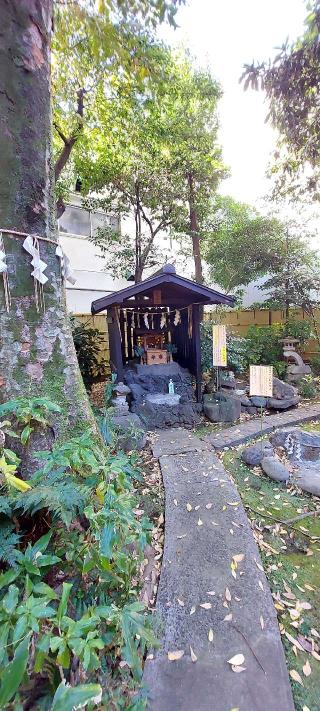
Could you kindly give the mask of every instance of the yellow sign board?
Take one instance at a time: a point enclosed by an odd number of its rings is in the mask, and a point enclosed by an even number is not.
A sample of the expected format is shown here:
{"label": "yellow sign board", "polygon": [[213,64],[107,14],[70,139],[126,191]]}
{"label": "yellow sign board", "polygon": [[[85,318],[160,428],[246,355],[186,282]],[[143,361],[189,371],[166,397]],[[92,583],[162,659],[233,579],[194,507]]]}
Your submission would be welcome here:
{"label": "yellow sign board", "polygon": [[259,396],[272,397],[273,393],[273,366],[258,366],[250,365],[250,396]]}
{"label": "yellow sign board", "polygon": [[220,367],[227,367],[227,359],[226,336],[226,325],[213,325],[212,329],[213,343],[213,366]]}

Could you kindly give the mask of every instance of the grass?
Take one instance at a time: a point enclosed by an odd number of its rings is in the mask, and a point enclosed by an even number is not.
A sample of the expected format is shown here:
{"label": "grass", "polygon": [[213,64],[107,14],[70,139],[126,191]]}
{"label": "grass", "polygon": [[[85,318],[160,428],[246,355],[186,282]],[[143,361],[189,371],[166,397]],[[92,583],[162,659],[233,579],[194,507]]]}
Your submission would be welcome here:
{"label": "grass", "polygon": [[[224,456],[224,465],[234,479],[249,517],[252,521],[254,527],[259,528],[263,537],[260,549],[263,566],[273,594],[279,593],[281,604],[277,611],[287,663],[289,670],[296,670],[300,675],[303,685],[291,679],[293,693],[296,711],[320,711],[320,662],[309,653],[295,649],[283,632],[287,631],[295,640],[299,635],[316,643],[320,641],[312,630],[316,630],[320,634],[320,516],[306,518],[296,522],[290,527],[273,521],[268,515],[285,521],[307,511],[315,510],[320,501],[315,497],[289,489],[271,480],[259,468],[249,469],[240,459],[241,449],[226,452]],[[296,621],[291,619],[289,611],[295,609],[298,600],[311,604],[311,609],[302,609]],[[306,677],[302,669],[308,659],[312,673]],[[320,423],[309,423],[308,429],[312,431],[320,431]],[[288,587],[295,597],[291,599],[286,596]],[[305,534],[316,538],[310,539]],[[266,546],[272,546],[272,551]]]}

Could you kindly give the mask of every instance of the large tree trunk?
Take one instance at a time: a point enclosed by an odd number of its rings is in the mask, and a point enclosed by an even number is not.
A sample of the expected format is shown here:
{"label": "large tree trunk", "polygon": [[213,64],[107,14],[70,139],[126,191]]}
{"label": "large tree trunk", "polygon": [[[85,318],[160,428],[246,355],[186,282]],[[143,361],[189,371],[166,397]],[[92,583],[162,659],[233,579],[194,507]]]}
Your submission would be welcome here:
{"label": "large tree trunk", "polygon": [[56,231],[54,222],[53,171],[51,160],[50,52],[50,40],[52,24],[52,0],[0,0],[0,228],[39,235],[54,242],[40,240],[40,257],[49,265],[45,271],[49,279],[44,288],[45,310],[37,311],[30,255],[22,248],[23,238],[10,234],[2,234],[7,258],[11,303],[9,313],[5,307],[2,277],[0,273],[0,305],[1,327],[0,360],[0,397],[2,401],[19,396],[45,396],[61,405],[64,413],[53,423],[55,434],[72,436],[82,431],[85,423],[95,425],[78,366],[66,311],[59,259],[55,254]]}
{"label": "large tree trunk", "polygon": [[195,205],[194,184],[193,177],[191,173],[188,174],[189,198],[189,210],[190,232],[192,240],[192,246],[195,271],[195,280],[199,283],[203,283],[203,276],[202,261],[200,247],[200,241],[197,214]]}

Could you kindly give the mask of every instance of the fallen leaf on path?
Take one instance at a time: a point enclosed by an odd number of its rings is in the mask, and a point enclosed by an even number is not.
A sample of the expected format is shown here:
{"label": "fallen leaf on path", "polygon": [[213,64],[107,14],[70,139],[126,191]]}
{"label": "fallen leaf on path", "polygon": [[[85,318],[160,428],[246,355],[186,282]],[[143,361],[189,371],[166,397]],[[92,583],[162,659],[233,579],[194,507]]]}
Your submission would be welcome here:
{"label": "fallen leaf on path", "polygon": [[260,625],[262,630],[263,630],[265,625],[264,624],[264,620],[262,614],[260,617]]}
{"label": "fallen leaf on path", "polygon": [[194,652],[190,644],[190,653],[192,662],[196,662],[197,661],[197,657]]}
{"label": "fallen leaf on path", "polygon": [[195,511],[198,511],[200,507],[200,505],[196,505],[198,506],[195,506]]}
{"label": "fallen leaf on path", "polygon": [[200,603],[200,607],[206,610],[211,609],[212,606],[211,603],[206,602],[201,604]]}
{"label": "fallen leaf on path", "polygon": [[211,503],[207,503],[209,504],[206,504],[205,508],[209,510],[210,509],[211,509],[213,504]]}
{"label": "fallen leaf on path", "polygon": [[169,661],[176,661],[180,659],[181,659],[184,654],[184,650],[177,650],[173,651],[169,651],[167,656],[168,656]]}
{"label": "fallen leaf on path", "polygon": [[245,658],[243,654],[242,653],[238,653],[228,660],[228,663],[233,666],[240,666],[244,664]]}
{"label": "fallen leaf on path", "polygon": [[309,707],[308,707],[304,705],[302,709],[302,711],[310,711]]}
{"label": "fallen leaf on path", "polygon": [[212,629],[210,627],[208,634],[208,638],[209,642],[212,642],[214,637],[214,634]]}
{"label": "fallen leaf on path", "polygon": [[228,586],[225,590],[225,597],[228,602],[232,601],[231,600],[231,594],[229,589]]}
{"label": "fallen leaf on path", "polygon": [[231,666],[232,670],[233,671],[237,673],[241,673],[241,672],[246,670],[246,668],[242,666],[237,666],[233,665]]}
{"label": "fallen leaf on path", "polygon": [[263,572],[263,570],[264,570],[262,565],[255,559],[254,558],[257,567],[259,570]]}
{"label": "fallen leaf on path", "polygon": [[228,505],[233,506],[239,506],[240,502],[238,501],[236,502],[228,502],[227,501]]}
{"label": "fallen leaf on path", "polygon": [[232,613],[230,613],[226,615],[223,619],[223,621],[231,621],[233,616]]}
{"label": "fallen leaf on path", "polygon": [[209,591],[205,594],[212,596],[216,594],[215,591]]}
{"label": "fallen leaf on path", "polygon": [[186,507],[189,512],[192,511],[192,507],[190,503],[187,503]]}
{"label": "fallen leaf on path", "polygon": [[176,507],[178,504],[177,500],[175,499],[174,498],[173,502]]}
{"label": "fallen leaf on path", "polygon": [[194,607],[193,605],[190,610],[190,613],[189,614],[191,615],[195,613],[196,609],[195,605]]}
{"label": "fallen leaf on path", "polygon": [[293,637],[286,631],[285,630],[285,635],[289,641],[301,651],[305,651],[301,644],[300,644],[298,640],[297,640]]}
{"label": "fallen leaf on path", "polygon": [[294,670],[290,670],[289,674],[292,679],[303,686],[303,682],[301,677],[299,673],[296,670],[292,669]]}
{"label": "fallen leaf on path", "polygon": [[311,676],[309,675],[313,672],[312,671],[309,661],[307,660],[303,666],[303,672],[306,677]]}
{"label": "fallen leaf on path", "polygon": [[211,521],[212,525],[217,526],[219,526],[219,524],[213,521]]}
{"label": "fallen leaf on path", "polygon": [[261,590],[265,590],[264,589],[262,582],[259,580],[258,582],[259,586],[261,589]]}
{"label": "fallen leaf on path", "polygon": [[203,524],[202,520],[199,518],[197,524],[198,526],[202,526]]}
{"label": "fallen leaf on path", "polygon": [[235,563],[239,563],[240,562],[244,559],[245,555],[245,554],[240,553],[242,554],[237,554],[233,556],[232,557],[232,558]]}
{"label": "fallen leaf on path", "polygon": [[178,604],[183,607],[184,607],[185,604],[184,601],[178,598],[177,597]]}
{"label": "fallen leaf on path", "polygon": [[177,536],[177,539],[181,539],[187,536],[187,534],[184,534]]}

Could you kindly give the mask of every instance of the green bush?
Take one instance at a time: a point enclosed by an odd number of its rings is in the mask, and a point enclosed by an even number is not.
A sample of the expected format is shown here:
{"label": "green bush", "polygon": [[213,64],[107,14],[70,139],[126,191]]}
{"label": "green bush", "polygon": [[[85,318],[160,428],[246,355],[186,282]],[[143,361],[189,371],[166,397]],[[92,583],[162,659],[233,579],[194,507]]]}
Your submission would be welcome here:
{"label": "green bush", "polygon": [[317,353],[311,360],[311,368],[315,375],[320,375],[320,353]]}
{"label": "green bush", "polygon": [[[95,441],[91,431],[62,444],[56,443],[51,451],[38,453],[42,466],[27,482],[16,476],[19,460],[13,452],[5,447],[4,437],[0,437],[0,555],[1,559],[0,590],[0,708],[61,709],[68,711],[102,695],[101,708],[113,708],[113,686],[117,677],[121,691],[121,709],[145,708],[142,698],[137,707],[131,691],[140,683],[145,647],[156,644],[149,617],[139,599],[139,573],[145,546],[149,540],[151,525],[145,516],[139,518],[134,514],[137,505],[135,485],[140,476],[135,459]],[[5,414],[12,419],[0,423],[2,432],[12,434],[9,428],[21,428],[20,418],[40,417],[46,423],[40,406],[49,412],[56,408],[51,402],[19,399],[4,406]],[[121,660],[126,663],[123,668],[118,666]]]}
{"label": "green bush", "polygon": [[313,337],[313,332],[312,325],[310,321],[304,320],[299,320],[289,319],[283,326],[283,337],[290,336],[299,340],[300,345],[304,344],[308,340]]}
{"label": "green bush", "polygon": [[85,386],[89,389],[94,381],[105,376],[106,372],[106,366],[99,361],[100,346],[103,341],[103,337],[101,333],[98,329],[88,327],[88,325],[78,322],[71,316],[72,333],[79,366]]}
{"label": "green bush", "polygon": [[299,383],[299,392],[301,396],[305,398],[312,399],[316,397],[319,393],[319,389],[317,383],[314,379],[312,375],[307,375],[301,379]]}

